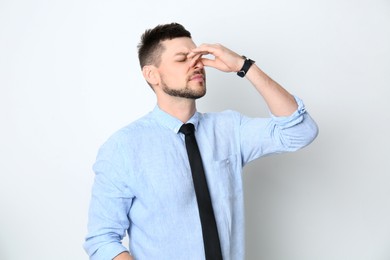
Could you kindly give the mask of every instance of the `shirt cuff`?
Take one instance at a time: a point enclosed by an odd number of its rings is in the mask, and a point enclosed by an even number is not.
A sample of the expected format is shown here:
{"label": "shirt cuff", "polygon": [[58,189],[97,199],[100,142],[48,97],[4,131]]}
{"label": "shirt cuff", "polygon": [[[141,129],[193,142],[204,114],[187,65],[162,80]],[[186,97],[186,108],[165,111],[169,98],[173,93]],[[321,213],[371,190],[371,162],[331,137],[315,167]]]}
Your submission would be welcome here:
{"label": "shirt cuff", "polygon": [[271,113],[271,116],[275,123],[283,129],[291,127],[300,123],[303,121],[303,116],[306,112],[306,110],[302,100],[298,97],[294,96],[298,106],[297,110],[292,114],[289,116],[284,117],[280,117],[276,116]]}
{"label": "shirt cuff", "polygon": [[128,252],[128,249],[121,244],[117,243],[110,243],[106,245],[101,247],[92,255],[91,254],[90,260],[91,260],[112,259],[118,255],[123,252]]}

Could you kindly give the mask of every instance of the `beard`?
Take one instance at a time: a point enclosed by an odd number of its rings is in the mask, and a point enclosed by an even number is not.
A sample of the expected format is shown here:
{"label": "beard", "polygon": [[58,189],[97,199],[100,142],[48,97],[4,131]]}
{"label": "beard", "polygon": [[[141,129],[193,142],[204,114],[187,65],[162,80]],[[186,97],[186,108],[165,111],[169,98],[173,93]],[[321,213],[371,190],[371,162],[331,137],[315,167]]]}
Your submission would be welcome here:
{"label": "beard", "polygon": [[198,99],[202,97],[206,94],[206,84],[205,79],[202,86],[192,87],[187,84],[185,88],[179,89],[173,89],[168,86],[165,82],[163,78],[161,79],[162,83],[162,90],[167,94],[171,96],[184,98],[191,99]]}

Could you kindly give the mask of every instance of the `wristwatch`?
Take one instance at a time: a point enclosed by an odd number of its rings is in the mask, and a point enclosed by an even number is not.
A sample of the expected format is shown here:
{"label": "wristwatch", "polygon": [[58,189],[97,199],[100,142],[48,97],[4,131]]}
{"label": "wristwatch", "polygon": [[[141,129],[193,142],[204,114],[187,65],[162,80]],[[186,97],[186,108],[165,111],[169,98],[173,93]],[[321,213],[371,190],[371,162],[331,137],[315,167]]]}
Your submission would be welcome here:
{"label": "wristwatch", "polygon": [[256,62],[250,59],[245,56],[241,56],[245,59],[243,67],[237,72],[237,75],[241,77],[244,77],[248,71],[251,66],[251,65],[255,63]]}

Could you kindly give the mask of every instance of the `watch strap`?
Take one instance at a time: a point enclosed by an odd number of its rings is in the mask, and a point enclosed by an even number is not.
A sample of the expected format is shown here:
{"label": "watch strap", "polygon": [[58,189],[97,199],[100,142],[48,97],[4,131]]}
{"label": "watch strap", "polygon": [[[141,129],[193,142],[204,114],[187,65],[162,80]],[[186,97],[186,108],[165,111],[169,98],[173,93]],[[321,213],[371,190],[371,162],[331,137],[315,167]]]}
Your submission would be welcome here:
{"label": "watch strap", "polygon": [[243,66],[237,73],[238,76],[243,77],[246,75],[249,69],[253,63],[254,63],[256,62],[250,59],[245,56],[241,56],[245,59]]}

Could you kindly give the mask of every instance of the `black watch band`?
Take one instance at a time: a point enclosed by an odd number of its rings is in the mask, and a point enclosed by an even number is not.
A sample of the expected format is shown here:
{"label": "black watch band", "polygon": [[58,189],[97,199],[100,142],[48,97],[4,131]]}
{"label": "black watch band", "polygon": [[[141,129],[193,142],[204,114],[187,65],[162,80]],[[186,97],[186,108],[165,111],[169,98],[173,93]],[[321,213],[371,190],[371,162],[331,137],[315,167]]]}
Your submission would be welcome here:
{"label": "black watch band", "polygon": [[241,77],[244,77],[248,71],[251,66],[251,65],[255,63],[256,62],[248,58],[244,57],[246,56],[241,56],[245,59],[243,67],[237,72],[237,75]]}

